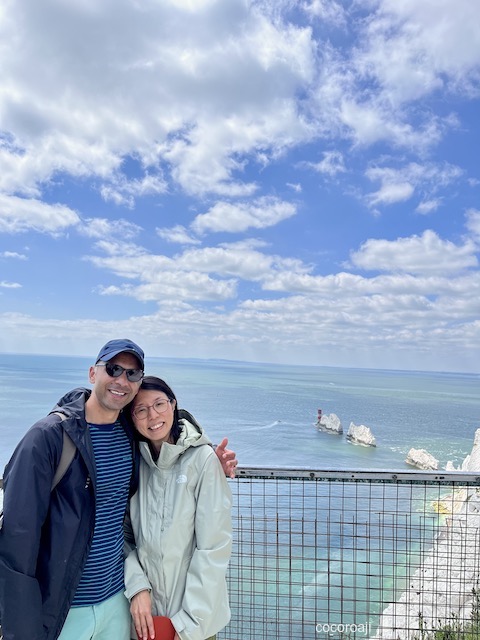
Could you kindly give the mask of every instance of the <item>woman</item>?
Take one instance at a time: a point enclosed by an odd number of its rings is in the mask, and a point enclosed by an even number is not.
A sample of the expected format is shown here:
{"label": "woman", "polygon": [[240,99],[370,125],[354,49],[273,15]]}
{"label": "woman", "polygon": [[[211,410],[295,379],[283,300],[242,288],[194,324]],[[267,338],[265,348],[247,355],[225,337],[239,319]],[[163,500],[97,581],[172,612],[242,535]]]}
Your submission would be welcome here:
{"label": "woman", "polygon": [[127,556],[125,566],[125,593],[130,602],[130,608],[136,633],[144,640],[154,637],[152,615],[164,615],[171,619],[176,631],[175,640],[204,640],[214,635],[228,623],[230,614],[226,584],[226,573],[231,551],[231,492],[220,463],[201,427],[187,411],[178,409],[175,395],[165,381],[153,376],[146,376],[131,406],[132,418],[140,439],[141,460],[139,489],[130,502],[130,528],[127,523],[127,539],[136,543]]}

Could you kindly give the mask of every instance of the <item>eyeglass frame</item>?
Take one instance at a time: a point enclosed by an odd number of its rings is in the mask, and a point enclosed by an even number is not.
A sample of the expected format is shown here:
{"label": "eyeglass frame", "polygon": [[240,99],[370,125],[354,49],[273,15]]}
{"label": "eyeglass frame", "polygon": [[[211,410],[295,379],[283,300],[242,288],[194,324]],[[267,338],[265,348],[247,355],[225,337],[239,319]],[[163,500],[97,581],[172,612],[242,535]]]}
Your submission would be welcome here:
{"label": "eyeglass frame", "polygon": [[[166,398],[159,399],[150,405],[143,405],[139,407],[132,410],[132,416],[139,420],[143,421],[148,418],[149,414],[149,409],[153,408],[155,412],[159,415],[161,415],[167,411],[169,407],[169,405],[172,406],[173,399]],[[161,403],[165,403],[166,407],[162,411],[158,411],[154,406]],[[146,415],[143,417],[139,417],[135,414],[139,411],[146,410]]]}
{"label": "eyeglass frame", "polygon": [[[129,382],[139,382],[143,379],[144,375],[144,371],[140,368],[128,369],[118,364],[107,361],[108,362],[97,362],[95,366],[104,366],[108,376],[114,378],[119,378],[125,372],[126,377]],[[113,372],[114,369],[121,372],[115,375]],[[136,376],[132,379],[132,375]],[[140,376],[138,377],[139,372]]]}

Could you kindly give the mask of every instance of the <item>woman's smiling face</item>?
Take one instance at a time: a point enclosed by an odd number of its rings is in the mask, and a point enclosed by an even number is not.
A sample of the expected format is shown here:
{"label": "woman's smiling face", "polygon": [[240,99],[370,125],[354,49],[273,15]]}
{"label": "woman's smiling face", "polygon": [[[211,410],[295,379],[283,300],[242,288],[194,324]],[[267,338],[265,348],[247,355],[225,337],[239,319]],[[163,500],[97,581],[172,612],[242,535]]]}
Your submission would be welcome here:
{"label": "woman's smiling face", "polygon": [[132,417],[136,428],[139,433],[151,442],[155,449],[159,451],[163,442],[168,442],[173,424],[175,404],[175,400],[170,400],[164,392],[156,390],[146,390],[140,389],[135,398],[132,408]]}

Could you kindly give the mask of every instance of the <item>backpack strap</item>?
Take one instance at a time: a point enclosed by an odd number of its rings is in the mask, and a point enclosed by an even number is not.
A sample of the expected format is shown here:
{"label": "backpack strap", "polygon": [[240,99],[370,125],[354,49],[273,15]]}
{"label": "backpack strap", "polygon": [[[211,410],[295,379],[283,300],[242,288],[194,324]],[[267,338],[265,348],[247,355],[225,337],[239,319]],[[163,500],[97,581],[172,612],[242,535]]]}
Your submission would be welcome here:
{"label": "backpack strap", "polygon": [[[63,477],[74,458],[76,450],[76,447],[70,437],[64,429],[63,431],[63,446],[60,460],[52,481],[51,492],[54,489]],[[60,416],[62,421],[67,417],[64,413],[58,412],[53,412]]]}
{"label": "backpack strap", "polygon": [[[63,429],[63,443],[61,457],[52,481],[51,491],[53,491],[63,477],[74,458],[76,450],[76,446],[68,434]],[[3,508],[0,508],[0,530],[2,529],[3,523]],[[67,417],[64,413],[58,412],[53,412],[59,415],[62,421]],[[0,478],[0,490],[3,490],[3,478]],[[0,640],[2,640],[1,629],[0,630]]]}

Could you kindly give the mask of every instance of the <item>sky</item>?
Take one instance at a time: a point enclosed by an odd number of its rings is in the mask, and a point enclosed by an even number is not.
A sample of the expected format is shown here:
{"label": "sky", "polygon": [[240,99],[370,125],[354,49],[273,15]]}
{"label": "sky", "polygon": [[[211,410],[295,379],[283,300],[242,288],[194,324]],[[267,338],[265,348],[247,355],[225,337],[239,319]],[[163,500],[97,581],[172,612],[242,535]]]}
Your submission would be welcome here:
{"label": "sky", "polygon": [[480,373],[480,3],[467,0],[101,0],[0,0],[0,352],[94,356],[110,338],[128,337],[140,343],[148,356],[221,359],[308,365]]}

